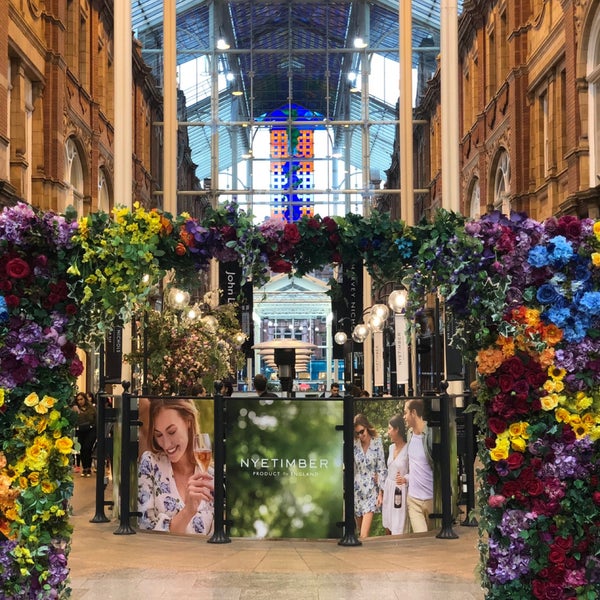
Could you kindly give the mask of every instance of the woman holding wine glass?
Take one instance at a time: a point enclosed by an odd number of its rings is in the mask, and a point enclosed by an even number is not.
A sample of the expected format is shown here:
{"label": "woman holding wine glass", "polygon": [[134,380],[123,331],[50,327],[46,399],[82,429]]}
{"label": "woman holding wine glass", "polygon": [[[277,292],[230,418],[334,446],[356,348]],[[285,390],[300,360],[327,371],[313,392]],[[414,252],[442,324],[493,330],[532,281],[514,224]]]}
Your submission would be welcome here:
{"label": "woman holding wine glass", "polygon": [[139,527],[145,529],[168,531],[175,533],[196,533],[208,535],[212,533],[214,514],[214,481],[211,463],[212,455],[209,435],[200,433],[198,414],[193,401],[178,399],[151,399],[148,414],[148,450],[142,454],[138,467],[138,508],[140,512]]}

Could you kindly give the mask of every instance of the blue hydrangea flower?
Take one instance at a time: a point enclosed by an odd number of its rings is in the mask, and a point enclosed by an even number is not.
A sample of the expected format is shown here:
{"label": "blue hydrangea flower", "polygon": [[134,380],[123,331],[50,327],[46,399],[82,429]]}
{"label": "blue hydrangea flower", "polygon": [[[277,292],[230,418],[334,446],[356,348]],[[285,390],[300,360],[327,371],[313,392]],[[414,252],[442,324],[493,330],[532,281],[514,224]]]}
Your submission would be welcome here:
{"label": "blue hydrangea flower", "polygon": [[536,246],[531,249],[528,255],[528,262],[534,267],[542,268],[549,264],[549,259],[548,252],[545,246]]}
{"label": "blue hydrangea flower", "polygon": [[6,302],[4,296],[0,296],[0,322],[3,322],[8,320],[8,310]]}

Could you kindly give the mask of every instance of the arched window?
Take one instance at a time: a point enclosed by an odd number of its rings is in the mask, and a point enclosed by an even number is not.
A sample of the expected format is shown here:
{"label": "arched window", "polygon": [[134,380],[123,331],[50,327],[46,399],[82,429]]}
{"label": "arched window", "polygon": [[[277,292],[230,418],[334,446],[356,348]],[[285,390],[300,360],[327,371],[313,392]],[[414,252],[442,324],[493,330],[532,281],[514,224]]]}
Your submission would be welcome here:
{"label": "arched window", "polygon": [[77,147],[73,138],[69,138],[65,144],[66,160],[66,175],[65,180],[69,187],[64,208],[71,205],[75,208],[79,216],[83,215],[84,180],[82,163],[80,157]]}
{"label": "arched window", "polygon": [[596,187],[600,182],[600,10],[597,10],[593,19],[589,37],[589,43],[587,55],[586,76],[588,83],[588,103],[590,158],[590,187]]}
{"label": "arched window", "polygon": [[104,212],[109,213],[111,208],[110,193],[108,182],[104,170],[100,167],[98,174],[98,210]]}
{"label": "arched window", "polygon": [[479,219],[481,215],[480,194],[480,185],[479,178],[475,177],[472,181],[470,187],[470,191],[469,196],[470,200],[469,209],[469,216],[473,219]]}
{"label": "arched window", "polygon": [[509,215],[511,210],[510,199],[510,162],[508,154],[505,150],[502,150],[497,159],[494,177],[494,209],[500,211],[504,214]]}

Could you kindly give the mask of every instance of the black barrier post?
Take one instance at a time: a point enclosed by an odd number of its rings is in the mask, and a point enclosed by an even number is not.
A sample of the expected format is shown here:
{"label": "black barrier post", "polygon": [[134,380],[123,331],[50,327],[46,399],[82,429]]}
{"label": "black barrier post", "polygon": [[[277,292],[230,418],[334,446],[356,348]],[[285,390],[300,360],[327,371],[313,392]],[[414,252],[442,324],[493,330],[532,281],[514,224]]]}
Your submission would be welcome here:
{"label": "black barrier post", "polygon": [[351,396],[345,396],[343,400],[343,460],[344,468],[343,477],[344,499],[344,536],[338,541],[338,545],[347,546],[359,546],[363,544],[356,536],[356,524],[354,514],[354,448],[353,444],[354,436],[354,398]]}
{"label": "black barrier post", "polygon": [[232,542],[225,530],[225,490],[224,471],[225,459],[224,424],[225,412],[224,399],[221,393],[221,385],[219,389],[215,389],[214,402],[214,534],[208,539],[208,543],[219,544]]}
{"label": "black barrier post", "polygon": [[105,481],[106,447],[106,439],[105,424],[108,420],[105,402],[105,393],[101,391],[96,396],[96,429],[97,433],[96,452],[96,483],[95,506],[95,516],[89,521],[93,523],[102,523],[110,521],[105,515],[104,508],[107,505],[114,505],[112,501],[104,501]]}
{"label": "black barrier post", "polygon": [[121,416],[121,448],[119,498],[120,498],[120,525],[114,533],[116,535],[130,535],[136,533],[130,524],[130,490],[131,486],[130,475],[130,467],[131,459],[130,455],[131,419],[131,400],[132,396],[129,391],[130,383],[123,381],[122,407]]}
{"label": "black barrier post", "polygon": [[452,528],[452,491],[450,434],[450,406],[451,398],[447,393],[448,383],[443,380],[440,384],[441,393],[440,396],[440,434],[441,450],[440,454],[441,470],[442,508],[442,528],[436,537],[442,539],[454,539],[459,538]]}
{"label": "black barrier post", "polygon": [[[466,409],[463,413],[465,436],[465,465],[466,475],[467,493],[466,516],[461,525],[473,527],[478,525],[477,521],[471,512],[475,509],[475,475],[474,471],[475,453],[475,444],[474,431],[473,414]],[[470,395],[466,395],[465,400],[470,399]],[[466,402],[466,407],[469,407],[469,402]]]}

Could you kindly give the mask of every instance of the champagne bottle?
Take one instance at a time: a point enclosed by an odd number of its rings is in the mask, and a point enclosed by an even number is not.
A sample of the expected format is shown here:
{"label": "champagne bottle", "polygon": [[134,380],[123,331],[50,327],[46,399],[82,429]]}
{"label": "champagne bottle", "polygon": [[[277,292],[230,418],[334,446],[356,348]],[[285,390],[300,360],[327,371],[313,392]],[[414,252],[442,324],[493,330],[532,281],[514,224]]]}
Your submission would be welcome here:
{"label": "champagne bottle", "polygon": [[401,508],[402,506],[402,491],[400,487],[396,487],[394,493],[394,508]]}

